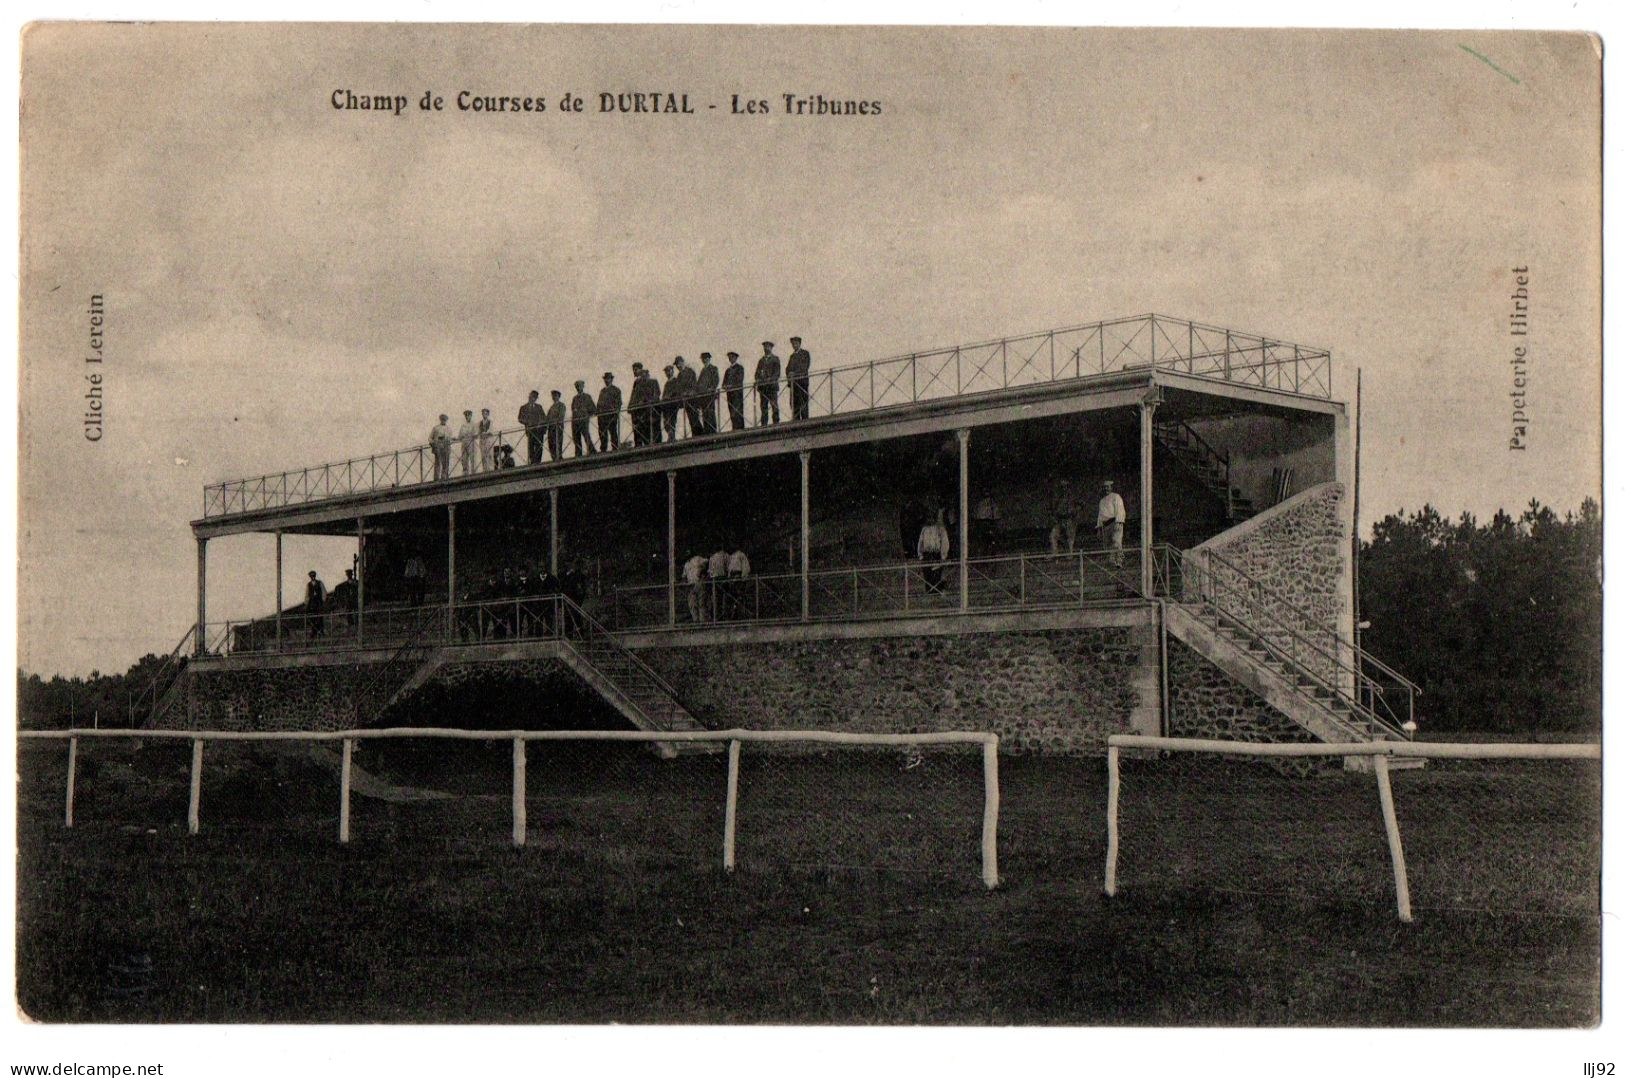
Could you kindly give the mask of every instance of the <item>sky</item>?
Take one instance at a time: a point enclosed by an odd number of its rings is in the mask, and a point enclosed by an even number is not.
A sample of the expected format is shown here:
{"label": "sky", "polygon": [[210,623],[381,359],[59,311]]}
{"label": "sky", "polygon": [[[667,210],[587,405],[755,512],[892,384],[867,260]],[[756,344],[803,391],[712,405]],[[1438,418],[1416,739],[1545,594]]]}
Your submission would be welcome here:
{"label": "sky", "polygon": [[[1429,502],[1450,516],[1542,501],[1566,510],[1601,494],[1599,61],[1594,40],[1573,34],[1111,30],[95,25],[39,25],[23,38],[19,664],[42,674],[121,670],[145,652],[168,652],[195,616],[195,545],[189,532],[206,484],[420,443],[438,414],[488,406],[507,424],[526,395],[644,362],[803,336],[820,367],[1154,310],[1330,349],[1340,399],[1363,371],[1362,522]],[[272,609],[271,540],[247,536],[210,543],[210,618],[252,616]],[[1530,269],[1529,448],[1510,451],[1513,268]],[[86,442],[81,421],[91,294],[105,297],[103,439]],[[600,115],[602,91],[688,93],[695,116]],[[785,117],[783,93],[882,101],[879,117]],[[331,541],[289,540],[288,593],[310,562],[335,577],[348,555]],[[457,92],[545,97],[543,114],[483,115],[456,111]],[[332,108],[332,93],[405,94],[414,104],[401,116]],[[769,116],[732,115],[732,95],[771,103]],[[582,116],[557,111],[566,90],[586,99]],[[416,110],[425,90],[445,97],[445,112]]]}

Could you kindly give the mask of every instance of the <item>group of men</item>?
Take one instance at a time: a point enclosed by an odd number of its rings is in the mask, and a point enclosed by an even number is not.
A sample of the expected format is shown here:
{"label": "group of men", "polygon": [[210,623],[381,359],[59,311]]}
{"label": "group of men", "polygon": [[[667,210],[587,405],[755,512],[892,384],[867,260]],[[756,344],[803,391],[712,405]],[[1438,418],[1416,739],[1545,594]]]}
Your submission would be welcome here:
{"label": "group of men", "polygon": [[[1067,478],[1059,478],[1051,494],[1050,503],[1051,527],[1049,537],[1051,553],[1060,553],[1063,537],[1068,554],[1076,549],[1080,508]],[[1104,480],[1101,496],[1098,502],[1095,523],[1101,546],[1112,551],[1113,564],[1121,564],[1126,512],[1122,496],[1115,491],[1113,480]]]}
{"label": "group of men", "polygon": [[[719,370],[710,352],[703,352],[697,370],[680,355],[664,367],[665,381],[661,384],[642,363],[634,363],[630,397],[624,401],[631,425],[630,445],[638,447],[676,441],[685,425],[689,438],[721,433],[720,407],[726,403],[728,429],[735,431],[747,428],[745,369],[737,352],[727,352],[727,367]],[[621,415],[624,397],[613,372],[605,372],[596,398],[587,391],[585,380],[575,381],[575,393],[567,406],[559,389],[550,391],[551,404],[542,405],[539,391],[532,390],[517,416],[525,434],[528,464],[561,460],[565,453],[565,429],[568,424],[575,457],[622,449]],[[466,409],[462,426],[453,435],[448,415],[441,415],[429,438],[435,480],[451,478],[455,447],[463,476],[516,466],[514,448],[502,442],[493,425],[489,409],[482,409],[480,420]],[[780,381],[789,382],[791,420],[809,419],[811,357],[799,337],[791,337],[792,353],[782,365],[773,341],[764,341],[752,384],[757,405],[756,425],[780,423]]]}
{"label": "group of men", "polygon": [[586,581],[574,565],[554,576],[546,567],[530,568],[522,566],[517,568],[507,567],[489,573],[483,583],[465,593],[458,607],[458,634],[464,642],[492,639],[527,638],[552,635],[556,604],[546,600],[562,595],[578,606],[586,600]]}
{"label": "group of men", "polygon": [[354,569],[348,569],[342,582],[335,586],[330,593],[316,571],[309,571],[306,584],[304,618],[308,637],[326,637],[327,619],[334,616],[344,619],[346,625],[353,624],[360,600],[359,583]]}
{"label": "group of men", "polygon": [[701,554],[692,555],[683,565],[682,576],[688,590],[687,600],[690,620],[695,623],[736,619],[745,616],[743,596],[739,594],[743,580],[750,575],[751,567],[749,558],[741,548],[731,554],[719,547],[709,558]]}

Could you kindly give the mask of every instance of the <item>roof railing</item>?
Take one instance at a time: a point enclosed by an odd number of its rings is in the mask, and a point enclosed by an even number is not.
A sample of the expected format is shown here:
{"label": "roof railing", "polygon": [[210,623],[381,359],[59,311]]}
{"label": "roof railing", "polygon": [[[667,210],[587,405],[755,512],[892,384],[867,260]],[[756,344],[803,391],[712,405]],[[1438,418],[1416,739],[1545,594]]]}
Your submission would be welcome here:
{"label": "roof railing", "polygon": [[568,413],[560,423],[497,428],[463,439],[455,433],[441,445],[420,444],[373,455],[205,486],[204,518],[247,513],[400,487],[466,481],[503,468],[510,449],[514,466],[537,466],[564,458],[568,447],[576,457],[602,452],[629,451],[688,438],[722,438],[733,432],[1015,388],[1063,382],[1147,367],[1329,400],[1333,365],[1328,351],[1200,323],[1150,314],[924,351],[816,371],[792,378],[782,364],[778,378],[729,384],[720,369],[718,389],[633,409],[624,397],[618,409],[590,415]]}

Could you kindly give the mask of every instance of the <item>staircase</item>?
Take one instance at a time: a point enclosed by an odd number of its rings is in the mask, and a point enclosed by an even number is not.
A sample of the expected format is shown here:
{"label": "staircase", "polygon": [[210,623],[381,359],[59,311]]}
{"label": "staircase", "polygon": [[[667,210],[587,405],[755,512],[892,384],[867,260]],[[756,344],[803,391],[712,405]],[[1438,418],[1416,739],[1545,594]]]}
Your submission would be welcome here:
{"label": "staircase", "polygon": [[163,661],[153,679],[137,698],[130,702],[131,723],[146,728],[156,728],[183,696],[190,674],[188,659],[193,650],[197,630],[193,625]]}
{"label": "staircase", "polygon": [[1313,736],[1324,742],[1402,742],[1412,739],[1414,700],[1420,691],[1413,683],[1330,630],[1310,630],[1315,621],[1285,598],[1209,550],[1200,557],[1181,558],[1184,599],[1166,605],[1167,631]]}
{"label": "staircase", "polygon": [[[662,678],[573,601],[563,596],[555,596],[557,615],[551,624],[557,626],[561,660],[637,728],[648,731],[698,731],[706,729]],[[710,742],[657,742],[661,755],[668,758],[679,754],[719,751],[720,745]]]}
{"label": "staircase", "polygon": [[353,695],[354,713],[354,727],[360,729],[376,724],[398,700],[402,699],[425,683],[443,661],[444,650],[441,644],[443,625],[432,621],[417,627],[391,657],[372,671],[366,683],[359,687]]}
{"label": "staircase", "polygon": [[1227,522],[1234,524],[1253,516],[1257,509],[1231,483],[1229,457],[1215,450],[1191,427],[1184,420],[1164,418],[1154,421],[1153,433],[1157,443],[1206,489],[1224,504]]}

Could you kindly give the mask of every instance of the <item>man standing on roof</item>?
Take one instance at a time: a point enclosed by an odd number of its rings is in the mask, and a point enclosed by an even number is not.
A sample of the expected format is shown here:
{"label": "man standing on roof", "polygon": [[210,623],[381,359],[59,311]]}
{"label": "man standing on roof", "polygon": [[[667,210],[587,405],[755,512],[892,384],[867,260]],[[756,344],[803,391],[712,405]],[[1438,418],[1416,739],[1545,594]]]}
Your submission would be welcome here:
{"label": "man standing on roof", "polygon": [[1113,490],[1113,481],[1107,479],[1104,484],[1097,515],[1097,524],[1102,546],[1112,550],[1111,563],[1115,566],[1121,566],[1123,562],[1122,552],[1126,515],[1124,503],[1120,495]]}
{"label": "man standing on roof", "polygon": [[622,404],[621,390],[614,385],[614,377],[612,372],[604,372],[603,377],[604,385],[599,394],[596,407],[596,413],[599,433],[600,451],[607,452],[620,448],[620,412]]}
{"label": "man standing on roof", "polygon": [[634,445],[639,447],[659,443],[658,422],[655,411],[659,398],[659,391],[643,364],[635,362],[633,366],[633,378],[628,405]]}
{"label": "man standing on roof", "polygon": [[737,431],[745,428],[744,368],[740,362],[738,353],[730,351],[727,355],[729,365],[723,375],[722,384],[726,395],[731,429]]}
{"label": "man standing on roof", "polygon": [[481,418],[478,423],[478,438],[480,457],[480,467],[482,471],[489,471],[494,469],[493,451],[495,440],[493,424],[489,407],[481,410]]}
{"label": "man standing on roof", "polygon": [[519,409],[518,420],[525,429],[527,444],[527,463],[535,465],[543,462],[544,429],[546,418],[546,410],[539,402],[539,391],[531,390],[527,402]]}
{"label": "man standing on roof", "polygon": [[776,424],[780,422],[779,398],[780,358],[773,353],[774,343],[770,341],[763,341],[764,354],[758,361],[755,372],[755,381],[759,402],[758,425]]}
{"label": "man standing on roof", "polygon": [[678,419],[681,409],[679,386],[675,365],[667,365],[664,369],[666,379],[661,393],[660,414],[664,430],[664,436],[667,443],[677,440]]}
{"label": "man standing on roof", "polygon": [[701,353],[702,368],[698,373],[696,381],[700,407],[700,428],[699,433],[708,435],[718,433],[718,391],[720,374],[712,361],[712,354],[708,352]]}
{"label": "man standing on roof", "polygon": [[786,373],[790,384],[791,394],[792,416],[793,420],[803,420],[809,418],[809,392],[810,352],[801,347],[802,339],[798,337],[791,337],[790,341],[793,349],[786,366]]}
{"label": "man standing on roof", "polygon": [[551,460],[556,461],[562,459],[564,428],[567,414],[560,390],[550,390],[552,402],[546,413],[546,433],[548,449]]}
{"label": "man standing on roof", "polygon": [[449,478],[450,469],[452,436],[449,427],[449,417],[445,414],[441,414],[437,425],[432,429],[429,439],[433,461],[433,480],[440,480]]}
{"label": "man standing on roof", "polygon": [[693,368],[687,365],[683,357],[679,356],[674,361],[677,368],[677,380],[678,394],[686,419],[689,437],[693,437],[704,433],[701,415],[701,401],[699,395],[698,378]]}
{"label": "man standing on roof", "polygon": [[593,397],[585,391],[585,380],[579,380],[574,383],[576,392],[571,402],[572,435],[576,457],[596,452],[591,429],[592,418],[595,412],[595,403]]}

